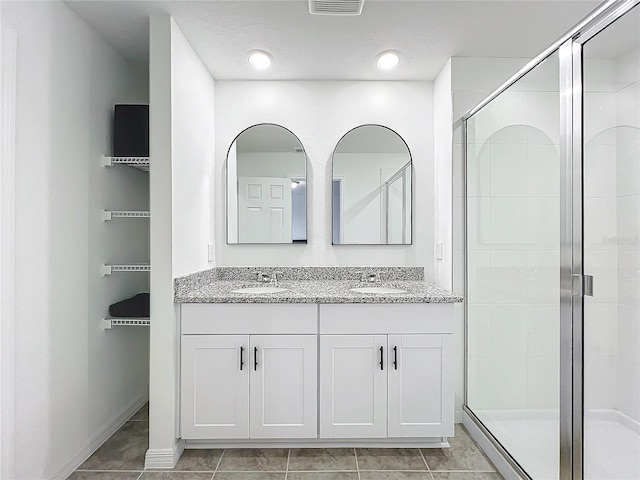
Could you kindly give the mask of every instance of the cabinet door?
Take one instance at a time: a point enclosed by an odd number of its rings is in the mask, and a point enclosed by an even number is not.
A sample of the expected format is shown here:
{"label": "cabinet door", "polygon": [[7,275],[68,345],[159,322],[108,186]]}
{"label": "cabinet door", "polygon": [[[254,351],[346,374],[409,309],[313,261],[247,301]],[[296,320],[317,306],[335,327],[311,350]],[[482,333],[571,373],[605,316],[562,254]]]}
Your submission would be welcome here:
{"label": "cabinet door", "polygon": [[448,335],[389,335],[389,398],[388,421],[389,437],[439,437],[453,435],[453,400],[450,396],[450,376],[443,371],[451,362],[446,356]]}
{"label": "cabinet door", "polygon": [[378,438],[387,436],[387,364],[386,359],[387,335],[321,335],[320,341],[320,438]]}
{"label": "cabinet door", "polygon": [[[183,439],[248,438],[249,434],[249,372],[248,351],[249,337],[245,335],[236,336],[228,335],[183,335],[181,355],[181,435]],[[243,363],[241,367],[241,348],[243,353]]]}
{"label": "cabinet door", "polygon": [[251,438],[317,438],[317,335],[257,335],[250,337],[251,350],[250,419],[251,417],[250,434]]}

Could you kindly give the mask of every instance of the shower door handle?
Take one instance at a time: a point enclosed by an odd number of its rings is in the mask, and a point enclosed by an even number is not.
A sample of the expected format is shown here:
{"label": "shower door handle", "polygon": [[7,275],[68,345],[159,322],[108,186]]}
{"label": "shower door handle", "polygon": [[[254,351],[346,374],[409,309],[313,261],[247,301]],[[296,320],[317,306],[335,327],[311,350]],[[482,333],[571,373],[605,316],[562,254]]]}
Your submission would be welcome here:
{"label": "shower door handle", "polygon": [[573,274],[573,296],[589,296],[593,297],[593,275],[587,275]]}
{"label": "shower door handle", "polygon": [[583,295],[585,296],[589,296],[593,297],[593,276],[591,275],[583,275]]}

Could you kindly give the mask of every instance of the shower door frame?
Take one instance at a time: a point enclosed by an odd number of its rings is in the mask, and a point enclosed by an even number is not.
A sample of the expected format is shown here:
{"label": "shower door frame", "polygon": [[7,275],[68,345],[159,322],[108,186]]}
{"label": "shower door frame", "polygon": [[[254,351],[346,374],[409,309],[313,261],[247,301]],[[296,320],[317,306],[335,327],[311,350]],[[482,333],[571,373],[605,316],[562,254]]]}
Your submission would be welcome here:
{"label": "shower door frame", "polygon": [[[583,446],[584,442],[584,296],[583,243],[583,89],[582,50],[585,43],[634,8],[640,4],[640,0],[608,0],[590,14],[524,67],[484,100],[465,114],[454,124],[454,128],[461,127],[462,149],[464,252],[464,289],[468,292],[467,196],[467,121],[511,86],[557,51],[559,56],[560,128],[560,204],[560,400],[559,407],[560,421],[559,444],[560,455],[559,480],[582,480],[584,476]],[[463,410],[513,470],[524,478],[530,478],[526,472],[468,406],[468,303],[465,302],[464,315],[465,331],[465,364],[464,401]]]}

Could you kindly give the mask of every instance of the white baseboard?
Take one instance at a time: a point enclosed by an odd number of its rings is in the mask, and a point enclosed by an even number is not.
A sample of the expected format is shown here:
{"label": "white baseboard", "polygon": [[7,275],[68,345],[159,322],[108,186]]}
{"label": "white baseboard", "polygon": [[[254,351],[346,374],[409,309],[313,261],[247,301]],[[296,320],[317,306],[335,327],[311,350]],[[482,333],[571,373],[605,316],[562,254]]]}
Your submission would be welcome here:
{"label": "white baseboard", "polygon": [[180,439],[171,449],[148,449],[145,456],[145,469],[169,469],[174,468],[184,450],[185,446],[184,440]]}
{"label": "white baseboard", "polygon": [[116,432],[148,401],[148,395],[145,394],[135,400],[120,414],[114,419],[101,427],[95,434],[90,437],[84,445],[61,466],[54,474],[49,477],[49,480],[64,480],[70,475]]}
{"label": "white baseboard", "polygon": [[185,445],[185,449],[215,449],[248,448],[367,448],[449,448],[450,444],[441,438],[414,438],[392,439],[317,439],[294,439],[286,440],[270,439],[260,440],[256,439],[242,440],[188,440]]}

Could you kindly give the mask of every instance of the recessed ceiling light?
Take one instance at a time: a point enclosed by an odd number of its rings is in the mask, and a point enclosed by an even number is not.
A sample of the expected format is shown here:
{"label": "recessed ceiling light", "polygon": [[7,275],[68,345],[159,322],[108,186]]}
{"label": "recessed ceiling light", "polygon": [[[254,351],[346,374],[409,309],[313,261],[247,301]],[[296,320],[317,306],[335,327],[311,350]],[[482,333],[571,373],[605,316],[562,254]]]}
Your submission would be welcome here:
{"label": "recessed ceiling light", "polygon": [[398,52],[389,50],[381,53],[377,56],[376,64],[379,68],[385,70],[391,69],[398,65],[399,61],[399,57]]}
{"label": "recessed ceiling light", "polygon": [[250,52],[249,59],[249,63],[255,68],[259,70],[263,70],[268,68],[271,64],[271,55],[265,51],[259,50],[255,50]]}

